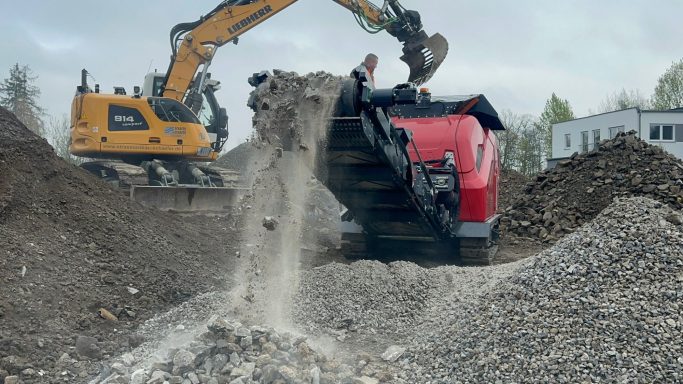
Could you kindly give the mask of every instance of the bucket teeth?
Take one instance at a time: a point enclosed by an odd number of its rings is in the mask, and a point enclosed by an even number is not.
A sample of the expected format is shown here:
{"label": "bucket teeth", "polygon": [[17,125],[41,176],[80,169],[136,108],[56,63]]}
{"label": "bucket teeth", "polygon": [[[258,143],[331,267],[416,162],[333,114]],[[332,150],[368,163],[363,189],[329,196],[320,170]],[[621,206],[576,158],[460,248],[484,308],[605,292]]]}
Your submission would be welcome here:
{"label": "bucket teeth", "polygon": [[448,52],[448,42],[441,34],[437,33],[430,37],[419,42],[406,45],[403,50],[404,54],[400,59],[409,65],[410,73],[408,81],[420,85],[428,81],[433,75],[445,59]]}

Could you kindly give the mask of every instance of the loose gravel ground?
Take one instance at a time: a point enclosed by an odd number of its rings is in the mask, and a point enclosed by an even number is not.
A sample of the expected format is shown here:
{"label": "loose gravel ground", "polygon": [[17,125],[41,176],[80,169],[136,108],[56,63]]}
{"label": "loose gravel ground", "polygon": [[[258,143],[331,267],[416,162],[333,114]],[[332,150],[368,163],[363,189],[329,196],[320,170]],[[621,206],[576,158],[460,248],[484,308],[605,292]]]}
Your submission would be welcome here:
{"label": "loose gravel ground", "polygon": [[525,263],[515,274],[477,302],[455,311],[444,311],[430,333],[413,336],[412,346],[396,367],[397,376],[407,382],[612,382],[681,382],[683,369],[682,347],[683,269],[682,233],[680,214],[658,202],[647,198],[619,199],[593,221]]}

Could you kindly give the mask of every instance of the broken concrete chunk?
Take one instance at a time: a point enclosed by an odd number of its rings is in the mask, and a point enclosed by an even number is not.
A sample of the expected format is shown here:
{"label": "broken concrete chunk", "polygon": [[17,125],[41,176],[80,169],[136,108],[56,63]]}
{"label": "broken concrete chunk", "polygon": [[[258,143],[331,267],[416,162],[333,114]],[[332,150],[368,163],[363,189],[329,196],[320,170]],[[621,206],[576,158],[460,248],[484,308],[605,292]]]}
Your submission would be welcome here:
{"label": "broken concrete chunk", "polygon": [[390,346],[381,356],[383,360],[387,361],[392,362],[396,361],[399,358],[405,353],[406,349],[402,347],[394,345],[395,346]]}
{"label": "broken concrete chunk", "polygon": [[279,221],[275,218],[271,216],[265,216],[263,220],[263,227],[270,231],[274,231],[277,227],[279,223]]}

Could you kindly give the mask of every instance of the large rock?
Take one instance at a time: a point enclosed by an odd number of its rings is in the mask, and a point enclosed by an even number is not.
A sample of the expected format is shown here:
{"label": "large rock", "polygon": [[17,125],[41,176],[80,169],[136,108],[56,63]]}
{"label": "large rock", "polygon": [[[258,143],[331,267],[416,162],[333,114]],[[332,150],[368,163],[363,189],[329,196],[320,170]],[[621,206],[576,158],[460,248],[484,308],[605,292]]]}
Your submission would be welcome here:
{"label": "large rock", "polygon": [[193,370],[195,368],[194,361],[196,356],[193,353],[183,349],[181,349],[174,354],[173,361],[173,375],[181,375],[186,372]]}
{"label": "large rock", "polygon": [[82,358],[97,359],[102,358],[102,353],[100,348],[98,345],[98,340],[95,338],[81,335],[77,337],[76,342],[76,351]]}

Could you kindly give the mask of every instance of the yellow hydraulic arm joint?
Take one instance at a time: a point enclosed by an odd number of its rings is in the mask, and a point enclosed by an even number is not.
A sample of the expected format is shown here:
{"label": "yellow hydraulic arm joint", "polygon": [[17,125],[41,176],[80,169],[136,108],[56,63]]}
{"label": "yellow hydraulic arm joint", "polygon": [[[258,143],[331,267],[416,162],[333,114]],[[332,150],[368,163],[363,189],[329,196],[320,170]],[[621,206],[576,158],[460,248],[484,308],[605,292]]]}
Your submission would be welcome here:
{"label": "yellow hydraulic arm joint", "polygon": [[236,42],[238,37],[297,1],[298,0],[259,0],[248,4],[240,5],[230,5],[228,1],[214,13],[208,15],[182,37],[182,41],[172,59],[170,68],[168,72],[163,96],[173,98],[182,102],[199,68],[212,60],[217,48],[231,42]]}

